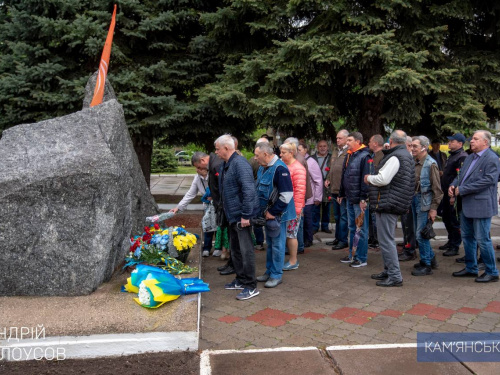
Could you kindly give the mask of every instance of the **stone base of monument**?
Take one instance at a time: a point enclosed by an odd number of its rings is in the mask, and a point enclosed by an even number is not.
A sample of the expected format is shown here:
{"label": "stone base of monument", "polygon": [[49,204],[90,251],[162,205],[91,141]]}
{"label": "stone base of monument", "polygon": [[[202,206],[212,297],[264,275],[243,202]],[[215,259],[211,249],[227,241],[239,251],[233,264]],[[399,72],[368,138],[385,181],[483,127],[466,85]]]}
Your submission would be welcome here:
{"label": "stone base of monument", "polygon": [[[148,352],[198,350],[200,294],[182,296],[156,309],[143,308],[133,300],[137,295],[120,291],[130,273],[117,271],[109,282],[102,284],[94,293],[85,296],[45,297],[16,296],[0,297],[0,310],[2,314],[1,328],[6,327],[7,337],[11,327],[16,329],[19,339],[22,331],[30,333],[21,340],[0,340],[0,346],[9,348],[11,353],[18,348],[24,359],[34,359],[33,354],[39,353],[29,350],[39,347],[56,351],[57,348],[62,348],[67,358],[83,358],[124,355]],[[201,270],[200,242],[191,251],[186,264]],[[31,340],[31,328],[35,331],[43,326],[45,330],[45,340]],[[180,277],[202,277],[200,271]],[[202,234],[199,228],[187,228],[191,233]]]}

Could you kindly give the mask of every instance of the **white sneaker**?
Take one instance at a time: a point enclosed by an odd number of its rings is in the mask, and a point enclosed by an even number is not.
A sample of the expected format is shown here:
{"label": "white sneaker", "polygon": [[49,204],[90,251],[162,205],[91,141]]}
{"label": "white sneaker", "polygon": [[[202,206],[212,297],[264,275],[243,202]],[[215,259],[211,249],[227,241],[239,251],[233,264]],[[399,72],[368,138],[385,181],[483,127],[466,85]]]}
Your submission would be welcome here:
{"label": "white sneaker", "polygon": [[213,254],[212,255],[213,257],[217,257],[221,256],[222,252],[221,250],[214,250]]}
{"label": "white sneaker", "polygon": [[204,250],[202,254],[203,257],[209,257],[210,253],[208,250]]}

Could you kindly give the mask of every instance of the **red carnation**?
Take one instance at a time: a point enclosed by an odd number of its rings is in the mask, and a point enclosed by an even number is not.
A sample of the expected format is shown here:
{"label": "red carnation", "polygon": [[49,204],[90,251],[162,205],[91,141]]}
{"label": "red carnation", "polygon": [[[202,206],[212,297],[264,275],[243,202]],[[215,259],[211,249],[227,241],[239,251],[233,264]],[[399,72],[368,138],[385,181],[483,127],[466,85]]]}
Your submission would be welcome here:
{"label": "red carnation", "polygon": [[329,195],[328,200],[331,201],[332,197],[330,196]]}
{"label": "red carnation", "polygon": [[155,222],[154,227],[156,230],[160,229],[160,227],[158,223],[156,223]]}
{"label": "red carnation", "polygon": [[150,229],[147,225],[145,228],[144,226],[144,229],[146,233],[150,233]]}
{"label": "red carnation", "polygon": [[327,166],[325,169],[326,172],[329,172],[330,170],[329,166],[328,168]]}
{"label": "red carnation", "polygon": [[461,170],[458,168],[456,168],[456,172],[459,172]]}
{"label": "red carnation", "polygon": [[373,159],[369,159],[368,162],[369,163],[373,163]]}
{"label": "red carnation", "polygon": [[142,237],[143,241],[150,243],[148,242],[151,240],[152,236],[150,234],[146,234]]}
{"label": "red carnation", "polygon": [[219,175],[218,171],[215,175],[217,178]]}

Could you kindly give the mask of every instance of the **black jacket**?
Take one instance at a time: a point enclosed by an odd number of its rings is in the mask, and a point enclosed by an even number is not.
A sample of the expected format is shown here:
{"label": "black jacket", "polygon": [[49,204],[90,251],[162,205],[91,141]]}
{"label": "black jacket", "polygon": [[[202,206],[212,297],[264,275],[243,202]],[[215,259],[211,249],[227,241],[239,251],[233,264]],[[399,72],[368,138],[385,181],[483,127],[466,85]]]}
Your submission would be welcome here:
{"label": "black jacket", "polygon": [[461,149],[451,152],[441,178],[441,187],[445,195],[449,187],[457,175],[457,169],[462,169],[462,165],[467,155],[463,148],[459,148]]}
{"label": "black jacket", "polygon": [[370,158],[370,150],[365,146],[351,154],[347,154],[344,161],[339,197],[346,197],[350,203],[355,204],[360,203],[361,200],[367,200],[368,196],[369,186],[363,182],[364,176],[370,174],[370,166],[368,162]]}

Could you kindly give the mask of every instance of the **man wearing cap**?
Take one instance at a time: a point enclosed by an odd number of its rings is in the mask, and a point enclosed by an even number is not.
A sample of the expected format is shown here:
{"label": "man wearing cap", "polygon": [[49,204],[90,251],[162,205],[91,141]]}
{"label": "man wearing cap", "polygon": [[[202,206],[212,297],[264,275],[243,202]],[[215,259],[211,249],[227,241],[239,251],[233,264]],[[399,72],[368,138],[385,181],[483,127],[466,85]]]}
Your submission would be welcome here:
{"label": "man wearing cap", "polygon": [[[495,256],[490,235],[491,217],[498,214],[497,186],[500,170],[500,162],[498,156],[490,147],[491,141],[491,132],[484,130],[475,131],[470,143],[472,154],[468,155],[459,174],[451,184],[448,190],[448,194],[452,199],[459,197],[462,201],[462,208],[460,219],[461,236],[464,244],[466,266],[463,270],[453,273],[453,277],[475,277],[475,281],[480,283],[495,282],[499,280],[499,274],[495,261]],[[481,256],[485,264],[485,272],[478,278],[477,251],[479,245]]]}
{"label": "man wearing cap", "polygon": [[293,198],[293,187],[291,177],[288,169],[284,162],[280,160],[269,143],[260,142],[256,144],[254,153],[256,158],[260,165],[257,176],[256,187],[259,204],[258,209],[260,215],[264,215],[266,219],[266,227],[265,225],[267,246],[266,261],[266,270],[264,274],[257,277],[257,281],[261,282],[265,282],[265,287],[269,288],[273,288],[281,284],[284,264],[286,240],[286,229],[287,221],[296,218],[295,205]]}
{"label": "man wearing cap", "polygon": [[[448,145],[450,152],[450,156],[449,157],[441,178],[441,186],[443,192],[447,192],[450,185],[460,172],[464,161],[468,154],[464,151],[463,146],[466,140],[464,135],[460,133],[455,134],[447,137],[449,141]],[[448,233],[448,240],[446,244],[438,248],[441,250],[447,250],[442,254],[445,256],[457,256],[461,242],[460,225],[454,203],[450,205],[450,198],[446,193],[443,198],[442,209],[443,207],[442,219]],[[456,208],[460,208],[457,204]]]}

